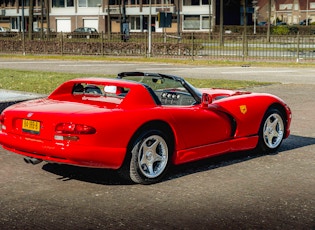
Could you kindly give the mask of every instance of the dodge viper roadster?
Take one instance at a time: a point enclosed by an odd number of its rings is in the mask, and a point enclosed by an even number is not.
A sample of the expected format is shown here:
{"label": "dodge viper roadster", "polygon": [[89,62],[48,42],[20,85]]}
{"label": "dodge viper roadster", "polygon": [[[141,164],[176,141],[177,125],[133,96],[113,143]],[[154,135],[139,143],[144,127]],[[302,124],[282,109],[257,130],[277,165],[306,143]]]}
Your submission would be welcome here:
{"label": "dodge viper roadster", "polygon": [[43,161],[89,167],[117,169],[123,176],[136,183],[145,184],[155,183],[161,180],[171,165],[176,165],[221,154],[252,149],[266,153],[277,151],[283,140],[288,137],[290,132],[291,112],[286,103],[279,98],[273,95],[218,89],[197,89],[182,78],[175,76],[153,73],[126,72],[118,74],[117,79],[95,78],[85,78],[75,79],[65,82],[47,97],[24,102],[13,105],[5,109],[0,116],[0,144],[7,150],[23,155],[25,162],[35,164]]}

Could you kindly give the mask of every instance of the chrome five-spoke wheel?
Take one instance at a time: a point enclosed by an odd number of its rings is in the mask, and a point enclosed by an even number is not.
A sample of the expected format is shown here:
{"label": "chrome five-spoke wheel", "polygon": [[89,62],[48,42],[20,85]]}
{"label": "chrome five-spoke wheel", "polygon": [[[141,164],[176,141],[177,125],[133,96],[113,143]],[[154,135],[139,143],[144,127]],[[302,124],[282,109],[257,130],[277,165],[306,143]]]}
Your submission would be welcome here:
{"label": "chrome five-spoke wheel", "polygon": [[263,152],[268,153],[275,152],[280,146],[285,136],[285,121],[284,116],[279,110],[275,108],[270,108],[266,113],[262,121],[259,133],[259,139],[258,150],[260,150]]}
{"label": "chrome five-spoke wheel", "polygon": [[131,149],[131,156],[129,168],[129,175],[131,180],[136,183],[145,184],[151,184],[160,181],[163,176],[167,170],[170,163],[171,156],[173,147],[173,142],[168,132],[160,130],[154,129],[150,129],[142,132],[134,142]]}
{"label": "chrome five-spoke wheel", "polygon": [[273,114],[271,114],[265,121],[264,127],[263,130],[263,135],[264,141],[267,147],[273,149],[278,147],[282,140],[284,135],[284,124],[282,118],[279,114],[275,113]]}
{"label": "chrome five-spoke wheel", "polygon": [[160,136],[156,135],[152,135],[145,139],[142,143],[139,148],[138,161],[139,168],[142,174],[147,177],[150,178],[154,178],[160,175],[165,170],[168,160],[168,147],[164,139]]}

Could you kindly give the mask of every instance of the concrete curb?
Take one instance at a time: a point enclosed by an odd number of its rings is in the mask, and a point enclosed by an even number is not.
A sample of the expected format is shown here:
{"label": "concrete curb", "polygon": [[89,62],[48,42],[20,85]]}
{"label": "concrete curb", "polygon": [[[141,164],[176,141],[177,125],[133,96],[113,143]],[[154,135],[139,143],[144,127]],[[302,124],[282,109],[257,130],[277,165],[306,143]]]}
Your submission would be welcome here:
{"label": "concrete curb", "polygon": [[0,89],[0,113],[6,108],[9,106],[14,104],[20,102],[33,99],[45,97],[47,95],[29,93],[25,92],[15,91],[8,90],[4,90]]}

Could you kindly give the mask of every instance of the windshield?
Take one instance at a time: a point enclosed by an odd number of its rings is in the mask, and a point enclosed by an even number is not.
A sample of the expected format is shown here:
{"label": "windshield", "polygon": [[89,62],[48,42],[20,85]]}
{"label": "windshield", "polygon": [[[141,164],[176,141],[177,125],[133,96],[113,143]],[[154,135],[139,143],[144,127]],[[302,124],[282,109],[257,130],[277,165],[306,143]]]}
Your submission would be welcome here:
{"label": "windshield", "polygon": [[164,75],[156,74],[142,74],[141,76],[134,74],[132,76],[128,76],[128,73],[124,73],[127,74],[122,79],[129,80],[139,82],[151,88],[156,97],[159,99],[162,105],[173,105],[184,106],[198,104],[200,103],[200,93],[193,87],[188,83],[181,78]]}

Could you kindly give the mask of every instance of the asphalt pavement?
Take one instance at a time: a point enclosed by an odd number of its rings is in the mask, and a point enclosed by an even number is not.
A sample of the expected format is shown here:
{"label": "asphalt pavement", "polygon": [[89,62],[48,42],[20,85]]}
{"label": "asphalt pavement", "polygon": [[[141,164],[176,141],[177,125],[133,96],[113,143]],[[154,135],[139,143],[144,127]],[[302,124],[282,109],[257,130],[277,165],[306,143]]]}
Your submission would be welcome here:
{"label": "asphalt pavement", "polygon": [[111,62],[105,61],[75,61],[53,60],[37,60],[11,58],[0,58],[0,69],[34,70],[39,71],[76,73],[81,75],[92,76],[95,74],[111,74],[115,75],[120,72],[132,71],[149,72],[154,72],[177,75],[183,77],[202,78],[221,79],[244,80],[251,80],[260,81],[302,84],[315,84],[315,68],[297,65],[296,67],[277,67],[273,65],[261,67],[262,66],[255,66],[255,63],[249,65],[231,66],[215,66],[185,65],[169,63],[120,62],[116,61]]}

